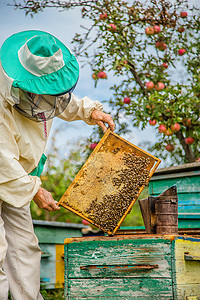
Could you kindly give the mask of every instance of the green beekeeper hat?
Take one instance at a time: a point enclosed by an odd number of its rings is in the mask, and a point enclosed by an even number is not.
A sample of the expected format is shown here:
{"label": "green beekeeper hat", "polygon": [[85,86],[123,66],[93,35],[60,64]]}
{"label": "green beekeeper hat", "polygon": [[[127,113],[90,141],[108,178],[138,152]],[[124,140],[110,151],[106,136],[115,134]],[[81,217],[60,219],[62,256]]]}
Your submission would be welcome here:
{"label": "green beekeeper hat", "polygon": [[1,48],[0,53],[0,58],[3,69],[9,77],[13,79],[13,87],[37,94],[52,95],[57,95],[66,93],[72,89],[77,83],[79,75],[79,66],[75,57],[71,52],[68,47],[55,37],[47,32],[35,30],[31,30],[27,31],[23,31],[15,34],[6,39]]}

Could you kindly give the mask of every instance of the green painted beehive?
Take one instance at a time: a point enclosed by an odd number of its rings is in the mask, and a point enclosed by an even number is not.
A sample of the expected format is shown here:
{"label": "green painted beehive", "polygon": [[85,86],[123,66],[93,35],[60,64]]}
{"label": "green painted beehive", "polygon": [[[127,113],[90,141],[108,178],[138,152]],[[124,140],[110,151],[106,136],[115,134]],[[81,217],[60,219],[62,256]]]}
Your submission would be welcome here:
{"label": "green painted beehive", "polygon": [[96,299],[113,300],[122,299],[126,300],[135,299],[179,299],[199,299],[200,293],[200,238],[186,236],[152,235],[145,234],[141,235],[136,234],[127,236],[123,235],[108,237],[67,238],[65,241],[65,300],[84,299]]}

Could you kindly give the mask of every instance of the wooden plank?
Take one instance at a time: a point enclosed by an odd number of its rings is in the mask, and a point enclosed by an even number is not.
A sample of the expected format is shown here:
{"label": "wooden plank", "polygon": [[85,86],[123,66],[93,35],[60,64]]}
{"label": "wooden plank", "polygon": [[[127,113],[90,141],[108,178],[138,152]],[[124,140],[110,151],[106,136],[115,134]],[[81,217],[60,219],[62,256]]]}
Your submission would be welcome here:
{"label": "wooden plank", "polygon": [[78,243],[93,241],[114,241],[127,240],[134,239],[134,240],[138,239],[140,240],[145,239],[156,240],[158,239],[172,241],[178,235],[171,235],[153,234],[137,234],[139,235],[129,234],[131,235],[126,235],[108,236],[98,236],[84,237],[66,238],[64,242],[65,244]]}
{"label": "wooden plank", "polygon": [[[68,253],[64,254],[68,256],[68,277],[71,278],[110,277],[149,277],[147,278],[156,277],[162,277],[171,278],[171,259],[170,255],[171,251],[171,242],[166,240],[137,240],[113,241],[87,242],[68,244]],[[86,266],[88,268],[82,268]]]}
{"label": "wooden plank", "polygon": [[178,227],[181,228],[200,228],[200,216],[199,219],[184,218],[180,217],[178,220]]}
{"label": "wooden plank", "polygon": [[177,300],[177,296],[176,281],[175,262],[176,264],[175,255],[175,240],[176,240],[175,238],[172,242],[171,249],[171,254],[172,270],[171,274],[173,285],[172,283],[173,295],[173,299],[175,300],[175,299]]}
{"label": "wooden plank", "polygon": [[177,238],[175,241],[175,253],[176,267],[175,265],[176,279],[177,289],[179,290],[183,288],[184,285],[184,290],[186,295],[191,296],[191,286],[195,295],[200,295],[200,262],[198,261],[186,261],[184,258],[184,253],[187,253],[192,256],[200,256],[200,238],[194,238],[184,237],[182,238]]}
{"label": "wooden plank", "polygon": [[184,172],[177,173],[161,174],[159,175],[154,173],[154,175],[151,180],[151,181],[164,180],[172,178],[191,177],[189,176],[200,176],[200,170],[196,171]]}
{"label": "wooden plank", "polygon": [[170,187],[174,185],[176,185],[178,194],[181,193],[187,193],[187,194],[191,193],[195,193],[200,192],[200,181],[199,176],[191,176],[193,177],[188,177],[168,179],[164,180],[153,181],[149,182],[149,193],[153,196],[155,196],[161,193]]}
{"label": "wooden plank", "polygon": [[55,245],[56,253],[56,258],[55,265],[56,263],[56,268],[55,273],[56,271],[56,277],[55,288],[63,288],[64,286],[64,267],[65,269],[64,262],[64,245],[57,244]]}
{"label": "wooden plank", "polygon": [[180,284],[176,286],[177,292],[177,299],[180,300],[184,299],[191,300],[199,300],[200,298],[200,284]]}
{"label": "wooden plank", "polygon": [[68,289],[69,287],[69,294],[68,299],[127,299],[150,299],[153,297],[152,299],[173,299],[172,292],[172,279],[153,278],[155,279],[145,279],[141,280],[137,278],[116,278],[104,279],[100,279],[70,279]]}
{"label": "wooden plank", "polygon": [[81,228],[69,228],[59,227],[39,226],[35,226],[34,229],[34,231],[37,236],[39,240],[40,244],[64,244],[64,239],[67,237],[81,237],[82,235]]}
{"label": "wooden plank", "polygon": [[65,267],[64,280],[64,296],[65,300],[68,300],[69,299],[68,294],[68,244],[65,244],[64,247],[64,263]]}
{"label": "wooden plank", "polygon": [[178,193],[178,198],[180,206],[181,205],[195,205],[200,206],[200,193]]}
{"label": "wooden plank", "polygon": [[178,196],[178,212],[181,213],[191,213],[195,212],[196,213],[200,213],[200,193],[188,193],[190,194],[183,193],[179,193]]}
{"label": "wooden plank", "polygon": [[155,175],[160,174],[166,174],[179,173],[192,171],[197,170],[197,171],[200,170],[200,163],[198,162],[192,162],[194,163],[189,163],[176,166],[169,167],[165,168],[159,168],[155,173]]}

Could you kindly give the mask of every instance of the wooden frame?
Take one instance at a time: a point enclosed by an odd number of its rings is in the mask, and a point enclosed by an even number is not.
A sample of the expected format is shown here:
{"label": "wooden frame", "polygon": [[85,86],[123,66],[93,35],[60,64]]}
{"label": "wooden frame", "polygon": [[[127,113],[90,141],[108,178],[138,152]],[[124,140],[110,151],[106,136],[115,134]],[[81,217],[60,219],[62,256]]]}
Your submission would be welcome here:
{"label": "wooden frame", "polygon": [[74,213],[106,232],[110,235],[114,235],[128,213],[144,188],[145,184],[141,185],[137,193],[121,218],[117,221],[117,225],[113,228],[108,230],[100,226],[100,220],[98,223],[97,219],[91,217],[89,213],[86,213],[91,205],[91,201],[95,202],[94,197],[98,203],[104,204],[99,201],[105,198],[104,189],[110,194],[118,192],[112,185],[113,177],[122,170],[125,170],[123,162],[124,155],[132,155],[137,158],[145,159],[149,161],[149,166],[144,170],[148,170],[148,182],[160,163],[161,160],[152,155],[129,142],[123,138],[112,132],[109,128],[94,150],[64,194],[60,200],[59,204]]}

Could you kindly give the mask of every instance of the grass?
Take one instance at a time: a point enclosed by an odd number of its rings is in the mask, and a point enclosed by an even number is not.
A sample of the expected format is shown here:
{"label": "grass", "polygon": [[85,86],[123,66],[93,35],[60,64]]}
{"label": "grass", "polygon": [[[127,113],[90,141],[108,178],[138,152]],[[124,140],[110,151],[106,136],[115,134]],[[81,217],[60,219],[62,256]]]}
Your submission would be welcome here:
{"label": "grass", "polygon": [[41,290],[41,295],[43,296],[44,300],[61,300],[65,299],[64,296],[64,290],[62,289],[58,289],[54,290]]}

